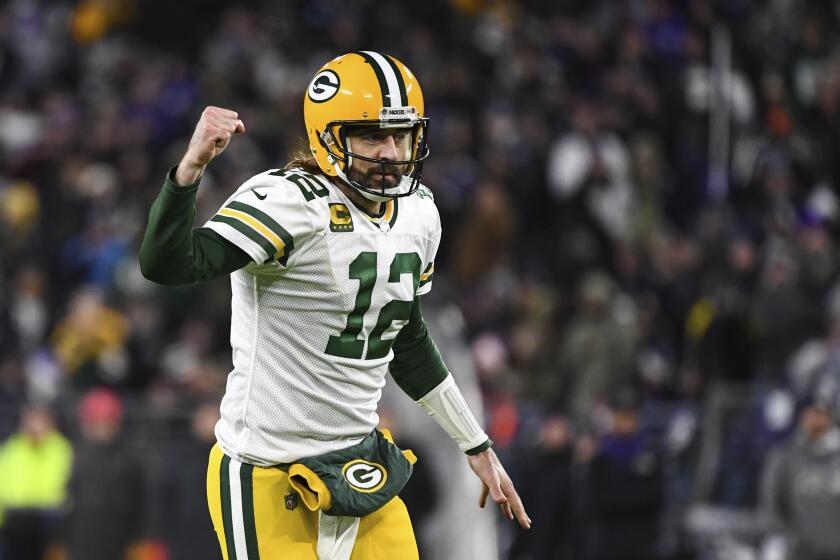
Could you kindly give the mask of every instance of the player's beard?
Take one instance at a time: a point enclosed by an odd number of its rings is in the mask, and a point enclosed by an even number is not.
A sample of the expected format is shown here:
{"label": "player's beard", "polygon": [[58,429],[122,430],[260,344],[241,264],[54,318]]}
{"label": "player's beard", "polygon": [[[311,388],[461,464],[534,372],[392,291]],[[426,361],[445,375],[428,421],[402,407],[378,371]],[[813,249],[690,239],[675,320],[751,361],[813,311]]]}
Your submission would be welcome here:
{"label": "player's beard", "polygon": [[[404,170],[406,166],[393,164],[382,164],[373,166],[372,168],[364,172],[357,170],[351,166],[348,174],[348,178],[362,185],[366,188],[375,191],[380,191],[384,194],[398,186],[400,184]],[[372,177],[377,174],[381,174],[383,178],[379,179]]]}

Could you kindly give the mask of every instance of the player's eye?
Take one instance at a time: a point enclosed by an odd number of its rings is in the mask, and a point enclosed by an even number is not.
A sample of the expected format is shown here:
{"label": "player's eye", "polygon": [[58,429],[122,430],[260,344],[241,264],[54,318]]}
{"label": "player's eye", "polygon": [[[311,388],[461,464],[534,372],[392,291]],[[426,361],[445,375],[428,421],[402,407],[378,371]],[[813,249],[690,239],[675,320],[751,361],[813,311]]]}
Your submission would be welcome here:
{"label": "player's eye", "polygon": [[397,144],[402,144],[406,142],[408,138],[408,133],[406,132],[399,132],[395,134],[394,135],[394,142]]}

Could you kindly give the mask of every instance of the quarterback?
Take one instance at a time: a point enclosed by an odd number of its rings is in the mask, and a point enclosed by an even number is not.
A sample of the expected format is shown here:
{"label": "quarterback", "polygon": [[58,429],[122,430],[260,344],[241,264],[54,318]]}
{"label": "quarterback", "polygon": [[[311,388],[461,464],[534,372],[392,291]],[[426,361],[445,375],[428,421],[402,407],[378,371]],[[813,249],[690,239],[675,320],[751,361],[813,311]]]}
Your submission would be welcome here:
{"label": "quarterback", "polygon": [[420,183],[424,159],[428,158],[428,124],[421,89],[413,73],[393,56],[363,50],[334,58],[315,74],[303,98],[310,153],[248,179],[202,227],[193,229],[196,193],[204,168],[246,127],[234,110],[206,107],[180,164],[170,170],[160,194],[153,204],[140,253],[141,270],[148,279],[167,285],[188,284],[230,274],[232,293],[232,362],[207,473],[208,504],[224,559],[390,560],[418,558],[417,545],[406,509],[398,494],[410,475],[416,456],[397,447],[387,430],[378,430],[377,406],[387,374],[452,436],[483,485],[479,506],[484,507],[488,494],[508,518],[528,529],[531,522],[487,435],[471,412],[425,328],[419,297],[431,289],[441,228],[432,193]]}

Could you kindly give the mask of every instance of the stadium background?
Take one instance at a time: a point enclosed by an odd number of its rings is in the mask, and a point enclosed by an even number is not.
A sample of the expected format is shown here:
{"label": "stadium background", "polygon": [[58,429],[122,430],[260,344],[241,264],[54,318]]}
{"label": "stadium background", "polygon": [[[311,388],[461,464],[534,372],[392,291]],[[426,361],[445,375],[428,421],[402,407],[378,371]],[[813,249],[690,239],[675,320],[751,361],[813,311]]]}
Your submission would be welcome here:
{"label": "stadium background", "polygon": [[[535,523],[527,536],[475,504],[477,490],[454,446],[393,391],[384,400],[383,421],[422,458],[407,494],[425,558],[595,559],[610,558],[782,559],[783,541],[833,547],[838,536],[798,532],[796,511],[786,525],[767,511],[766,459],[796,438],[797,415],[839,371],[840,303],[837,242],[840,178],[840,3],[835,1],[489,0],[235,2],[136,0],[9,0],[0,7],[0,434],[0,499],[5,560],[24,560],[40,541],[48,558],[216,558],[203,490],[209,432],[229,365],[229,287],[226,280],[180,289],[162,289],[141,278],[136,258],[146,214],[168,168],[177,162],[205,104],[237,109],[249,129],[207,171],[199,194],[199,224],[250,174],[282,165],[303,136],[302,93],[314,70],[338,53],[364,48],[392,53],[411,67],[424,86],[433,152],[423,174],[442,214],[444,233],[428,315],[435,334],[460,382],[477,405]],[[819,512],[827,527],[840,527],[840,475],[821,488]]]}

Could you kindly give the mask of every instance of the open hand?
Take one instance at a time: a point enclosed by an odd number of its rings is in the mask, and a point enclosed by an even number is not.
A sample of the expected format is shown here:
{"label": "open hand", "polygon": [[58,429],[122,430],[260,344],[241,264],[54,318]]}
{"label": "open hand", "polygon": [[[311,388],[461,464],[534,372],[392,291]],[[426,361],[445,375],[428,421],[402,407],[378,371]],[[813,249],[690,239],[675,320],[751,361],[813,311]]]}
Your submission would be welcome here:
{"label": "open hand", "polygon": [[470,467],[483,483],[483,487],[479,504],[481,508],[485,507],[488,495],[498,504],[506,517],[511,520],[515,518],[523,528],[530,529],[531,521],[525,510],[521,500],[516,491],[513,484],[492,448],[476,455],[467,455]]}

